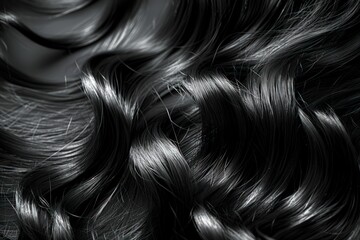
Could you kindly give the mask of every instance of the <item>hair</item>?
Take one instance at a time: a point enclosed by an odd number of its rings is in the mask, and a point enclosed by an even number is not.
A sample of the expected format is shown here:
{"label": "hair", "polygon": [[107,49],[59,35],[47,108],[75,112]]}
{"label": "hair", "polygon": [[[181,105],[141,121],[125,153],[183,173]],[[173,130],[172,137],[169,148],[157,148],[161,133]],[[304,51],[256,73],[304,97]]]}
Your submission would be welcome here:
{"label": "hair", "polygon": [[[360,1],[354,0],[243,0],[235,1],[225,0],[149,1],[119,0],[103,1],[108,7],[85,28],[50,35],[34,29],[26,23],[28,14],[52,21],[68,19],[74,14],[96,6],[98,1],[91,0],[23,1],[2,1],[0,8],[0,209],[0,238],[26,240],[137,239],[201,239],[205,240],[360,239],[360,67]],[[10,43],[16,48],[22,45],[15,40],[20,37],[32,43],[28,46],[56,52],[42,61],[42,70],[25,71],[17,61],[11,58]],[[44,69],[52,69],[56,62],[74,55],[70,66],[57,82],[38,77]]]}

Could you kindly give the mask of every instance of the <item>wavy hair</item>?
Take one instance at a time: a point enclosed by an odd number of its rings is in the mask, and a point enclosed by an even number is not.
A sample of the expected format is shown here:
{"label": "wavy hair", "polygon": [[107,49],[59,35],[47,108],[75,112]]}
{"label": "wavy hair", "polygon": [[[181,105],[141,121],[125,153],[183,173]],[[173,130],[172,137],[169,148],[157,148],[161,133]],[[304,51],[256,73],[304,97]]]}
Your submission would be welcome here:
{"label": "wavy hair", "polygon": [[[37,30],[28,24],[30,14],[50,21],[79,21],[71,17],[90,8],[96,9],[100,1],[89,0],[35,1],[3,1],[0,5],[0,209],[0,235],[1,239],[38,240],[127,239],[279,240],[283,239],[302,240],[353,240],[360,239],[360,67],[360,2],[356,0],[238,0],[214,0],[152,1],[111,0],[102,2],[106,7],[99,17],[77,29],[50,35]],[[10,48],[22,48],[17,38],[23,39],[35,48],[53,52],[52,56],[42,60],[42,73],[64,57],[71,63],[58,81],[48,81],[20,67],[19,59],[27,58],[20,52],[16,53]]]}

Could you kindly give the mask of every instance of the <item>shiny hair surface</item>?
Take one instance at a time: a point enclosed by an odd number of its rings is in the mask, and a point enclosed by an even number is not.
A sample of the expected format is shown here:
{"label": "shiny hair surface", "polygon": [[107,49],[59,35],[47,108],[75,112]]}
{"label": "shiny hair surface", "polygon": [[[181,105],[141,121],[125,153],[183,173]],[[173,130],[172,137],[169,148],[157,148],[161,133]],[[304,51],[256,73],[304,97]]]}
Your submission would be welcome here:
{"label": "shiny hair surface", "polygon": [[360,240],[360,27],[360,0],[202,0],[162,1],[108,0],[16,1],[4,0],[0,5],[0,239],[13,240],[151,239],[228,240],[327,240]]}

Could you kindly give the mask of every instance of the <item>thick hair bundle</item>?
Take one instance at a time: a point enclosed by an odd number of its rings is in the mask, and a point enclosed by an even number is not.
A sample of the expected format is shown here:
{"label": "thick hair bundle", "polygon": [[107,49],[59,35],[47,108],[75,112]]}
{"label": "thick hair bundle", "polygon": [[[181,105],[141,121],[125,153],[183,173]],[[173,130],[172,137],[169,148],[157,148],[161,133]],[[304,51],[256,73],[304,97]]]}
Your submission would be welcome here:
{"label": "thick hair bundle", "polygon": [[10,240],[155,239],[250,240],[317,239],[360,240],[360,2],[356,0],[204,0],[162,1],[108,0],[14,1],[2,0],[0,7],[0,239]]}

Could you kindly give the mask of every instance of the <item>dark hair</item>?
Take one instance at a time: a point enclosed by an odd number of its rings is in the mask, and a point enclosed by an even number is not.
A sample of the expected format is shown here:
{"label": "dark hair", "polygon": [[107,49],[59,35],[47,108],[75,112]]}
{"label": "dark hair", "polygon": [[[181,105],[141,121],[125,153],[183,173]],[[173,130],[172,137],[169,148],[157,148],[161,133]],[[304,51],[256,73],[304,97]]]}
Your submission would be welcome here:
{"label": "dark hair", "polygon": [[[0,17],[1,45],[0,84],[0,238],[5,239],[59,240],[84,239],[201,239],[207,240],[338,239],[360,239],[360,175],[359,166],[360,134],[360,71],[359,67],[360,43],[360,2],[356,0],[337,1],[323,0],[253,0],[141,1],[119,0],[107,1],[107,10],[85,31],[71,31],[63,35],[46,36],[28,26],[25,15],[31,13],[50,19],[66,18],[98,3],[92,0],[24,1],[2,1]],[[41,81],[18,67],[7,47],[12,43],[8,32],[22,33],[22,38],[56,52],[43,63],[43,70],[61,58],[78,54],[77,67],[71,70],[73,78],[52,82]]]}

